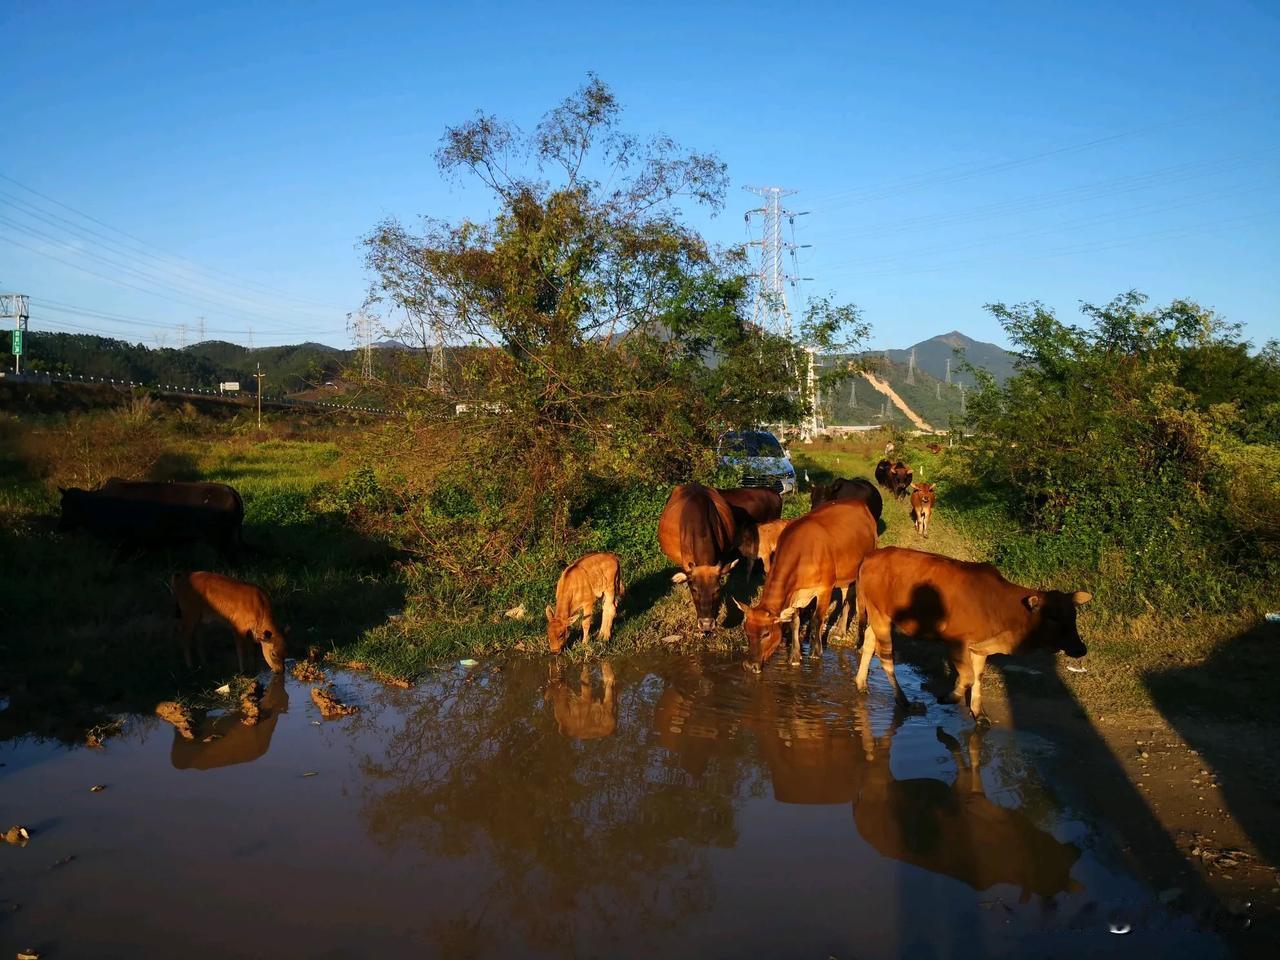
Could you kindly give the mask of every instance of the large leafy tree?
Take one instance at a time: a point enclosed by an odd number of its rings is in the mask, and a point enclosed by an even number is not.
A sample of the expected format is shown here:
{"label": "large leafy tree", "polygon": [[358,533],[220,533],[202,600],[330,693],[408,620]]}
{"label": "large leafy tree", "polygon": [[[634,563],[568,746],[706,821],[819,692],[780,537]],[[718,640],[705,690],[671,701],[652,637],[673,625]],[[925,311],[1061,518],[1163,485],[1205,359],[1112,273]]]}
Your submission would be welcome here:
{"label": "large leafy tree", "polygon": [[[492,217],[454,222],[426,217],[413,229],[393,219],[380,224],[366,238],[367,261],[374,277],[371,297],[400,338],[423,348],[396,375],[400,397],[422,424],[413,449],[442,456],[439,425],[448,421],[447,445],[484,479],[497,477],[520,503],[517,539],[540,529],[527,521],[546,509],[562,527],[580,490],[595,483],[686,478],[707,465],[715,431],[729,425],[800,419],[806,402],[794,387],[802,357],[793,344],[753,328],[744,320],[751,289],[742,252],[716,250],[681,219],[685,204],[720,210],[727,186],[726,166],[712,155],[682,148],[665,136],[641,138],[621,130],[621,109],[611,90],[595,77],[545,115],[531,132],[485,112],[446,131],[435,159],[444,175],[478,185],[487,193]],[[822,300],[810,305],[804,333],[819,350],[847,347],[864,332],[855,310]],[[443,378],[428,360],[437,337],[451,346]]]}

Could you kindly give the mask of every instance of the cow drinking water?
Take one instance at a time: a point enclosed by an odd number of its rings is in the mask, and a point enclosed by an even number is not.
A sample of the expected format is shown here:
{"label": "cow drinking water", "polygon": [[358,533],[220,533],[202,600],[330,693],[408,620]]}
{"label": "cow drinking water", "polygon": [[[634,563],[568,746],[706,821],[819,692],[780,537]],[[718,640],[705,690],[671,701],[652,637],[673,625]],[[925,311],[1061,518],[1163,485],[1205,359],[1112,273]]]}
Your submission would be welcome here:
{"label": "cow drinking water", "polygon": [[737,541],[735,520],[730,505],[719,492],[696,483],[674,487],[659,519],[658,536],[662,552],[681,569],[672,578],[673,584],[687,583],[696,612],[698,628],[706,634],[715,628],[720,602],[721,581],[739,561],[735,555]]}
{"label": "cow drinking water", "polygon": [[551,652],[558,654],[566,644],[570,629],[580,620],[584,647],[588,644],[596,600],[602,599],[601,620],[599,634],[604,641],[610,639],[618,602],[624,594],[619,558],[611,553],[598,552],[585,555],[564,570],[557,583],[555,607],[548,605],[545,610],[548,642]]}
{"label": "cow drinking water", "polygon": [[[195,572],[173,575],[171,586],[181,620],[181,634],[187,666],[192,666],[192,649],[201,623],[221,621],[229,625],[234,632],[240,672],[245,671],[245,652],[250,642],[258,643],[268,665],[274,673],[283,671],[286,651],[285,634],[276,623],[266,594],[257,586],[211,572]],[[205,660],[203,643],[199,650],[201,662]]]}

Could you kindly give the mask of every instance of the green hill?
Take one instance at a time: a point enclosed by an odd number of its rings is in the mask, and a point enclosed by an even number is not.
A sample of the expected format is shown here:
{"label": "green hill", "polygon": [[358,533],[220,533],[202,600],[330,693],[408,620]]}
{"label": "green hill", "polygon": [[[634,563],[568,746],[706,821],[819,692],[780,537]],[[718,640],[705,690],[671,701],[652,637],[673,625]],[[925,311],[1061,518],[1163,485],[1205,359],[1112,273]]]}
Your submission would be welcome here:
{"label": "green hill", "polygon": [[213,388],[221,382],[239,381],[245,390],[252,391],[258,364],[266,378],[268,392],[296,392],[340,376],[353,354],[317,343],[253,349],[222,341],[208,341],[181,348],[154,348],[95,335],[40,332],[29,333],[26,365],[29,370],[136,381],[141,383]]}

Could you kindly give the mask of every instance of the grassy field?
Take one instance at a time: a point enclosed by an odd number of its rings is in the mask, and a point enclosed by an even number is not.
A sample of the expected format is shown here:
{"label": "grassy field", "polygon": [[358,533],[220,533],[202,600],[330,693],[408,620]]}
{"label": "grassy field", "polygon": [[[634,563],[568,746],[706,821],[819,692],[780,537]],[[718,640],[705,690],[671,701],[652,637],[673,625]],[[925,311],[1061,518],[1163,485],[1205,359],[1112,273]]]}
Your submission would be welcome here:
{"label": "grassy field", "polygon": [[[235,670],[230,637],[211,634],[212,669],[188,671],[181,660],[168,581],[175,571],[212,568],[260,584],[269,592],[281,621],[289,625],[291,654],[313,652],[390,677],[412,680],[442,663],[509,650],[544,651],[542,605],[551,601],[555,583],[534,566],[510,572],[519,587],[508,601],[443,617],[438,607],[416,609],[417,584],[431,575],[430,562],[402,553],[368,505],[384,494],[359,451],[360,428],[326,420],[273,419],[262,435],[239,418],[218,422],[141,403],[118,410],[24,419],[0,414],[0,606],[12,615],[0,641],[0,692],[11,701],[0,723],[74,739],[115,711],[149,709],[156,700],[195,695],[225,681]],[[1255,629],[1258,613],[1173,624],[1154,610],[1114,611],[1093,605],[1081,617],[1081,631],[1090,647],[1087,674],[1067,673],[1061,661],[1042,665],[1100,715],[1144,708],[1161,698],[1184,709],[1250,718],[1264,708],[1262,665],[1275,663],[1275,644]],[[253,550],[233,567],[204,545],[145,552],[57,531],[58,486],[95,486],[111,476],[227,482],[240,490],[246,504],[246,538]],[[739,612],[728,606],[723,629],[708,642],[694,634],[687,593],[672,589],[669,565],[655,544],[660,491],[641,504],[625,566],[627,593],[611,642],[566,651],[571,658],[618,654],[646,645],[740,647]],[[953,474],[947,449],[934,456],[913,440],[898,448],[919,479],[939,480],[939,501],[927,542],[911,527],[908,502],[886,499],[880,543],[920,547],[963,559],[989,560],[1003,531],[979,496]],[[817,483],[839,476],[870,476],[885,438],[799,445],[792,451],[797,469]],[[739,569],[729,580],[731,594],[749,601],[762,581]],[[803,492],[787,501],[786,516],[797,516],[809,508]],[[1097,589],[1094,583],[1034,583],[1028,586]],[[942,670],[937,650],[920,654]],[[1224,678],[1239,695],[1221,698]]]}

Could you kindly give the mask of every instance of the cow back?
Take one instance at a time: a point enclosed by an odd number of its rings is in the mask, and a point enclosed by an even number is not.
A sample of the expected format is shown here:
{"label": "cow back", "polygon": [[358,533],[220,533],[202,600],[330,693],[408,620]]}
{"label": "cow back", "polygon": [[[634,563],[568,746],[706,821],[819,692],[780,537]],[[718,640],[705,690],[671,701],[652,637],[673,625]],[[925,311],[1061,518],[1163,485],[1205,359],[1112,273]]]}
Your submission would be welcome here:
{"label": "cow back", "polygon": [[664,554],[679,567],[720,565],[727,562],[735,548],[736,527],[731,507],[718,491],[695,483],[676,486],[668,500],[659,521],[659,541]]}

